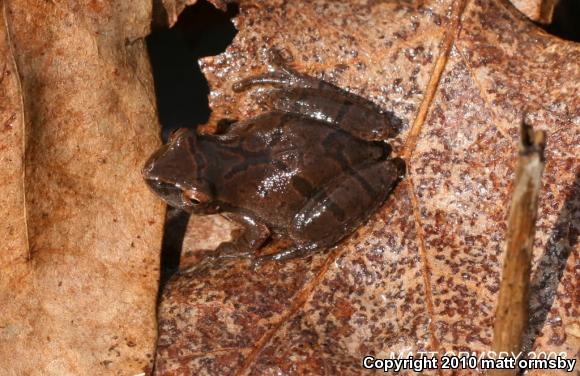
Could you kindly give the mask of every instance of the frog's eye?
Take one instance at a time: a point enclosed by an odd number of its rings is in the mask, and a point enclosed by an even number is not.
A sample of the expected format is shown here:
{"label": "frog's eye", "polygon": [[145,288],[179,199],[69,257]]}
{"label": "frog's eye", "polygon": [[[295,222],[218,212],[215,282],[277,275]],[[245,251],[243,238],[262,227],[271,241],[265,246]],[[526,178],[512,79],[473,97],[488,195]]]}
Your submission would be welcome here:
{"label": "frog's eye", "polygon": [[200,191],[194,190],[184,190],[182,194],[184,198],[184,200],[194,206],[200,205],[200,204],[209,202],[210,200],[210,196]]}
{"label": "frog's eye", "polygon": [[188,199],[194,206],[199,204],[201,203],[198,199],[191,197],[193,198],[188,198]]}

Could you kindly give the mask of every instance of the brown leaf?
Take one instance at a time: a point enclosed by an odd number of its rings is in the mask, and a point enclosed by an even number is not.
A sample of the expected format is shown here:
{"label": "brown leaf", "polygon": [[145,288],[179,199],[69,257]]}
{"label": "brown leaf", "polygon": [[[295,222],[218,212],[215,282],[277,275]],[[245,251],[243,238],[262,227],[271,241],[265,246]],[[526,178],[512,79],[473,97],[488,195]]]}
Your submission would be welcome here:
{"label": "brown leaf", "polygon": [[[193,276],[185,274],[172,279],[164,293],[159,314],[160,334],[156,364],[156,374],[360,374],[363,355],[388,356],[393,352],[440,351],[489,351],[503,255],[507,215],[517,151],[517,129],[525,110],[530,124],[548,133],[547,160],[537,230],[532,315],[543,330],[535,344],[536,350],[567,351],[569,358],[578,357],[578,280],[575,268],[578,259],[579,149],[578,45],[548,35],[528,21],[505,1],[328,2],[286,2],[274,1],[242,1],[236,24],[240,32],[225,54],[203,60],[203,68],[212,89],[210,97],[214,118],[248,118],[264,110],[256,105],[255,95],[236,96],[229,88],[234,80],[265,71],[265,49],[279,47],[299,71],[317,76],[370,99],[405,120],[406,128],[392,144],[398,154],[407,158],[409,173],[377,214],[362,228],[330,252],[280,264],[268,264],[254,274],[243,261],[227,263]],[[219,228],[198,230],[205,220],[193,217],[190,229],[199,238],[216,232]],[[185,243],[185,250],[200,249],[196,240]],[[472,375],[477,371],[464,370],[452,374]],[[451,374],[448,370],[421,374]]]}
{"label": "brown leaf", "polygon": [[1,2],[0,51],[0,157],[2,163],[0,192],[2,212],[0,266],[0,369],[8,375],[136,374],[150,367],[156,334],[155,309],[158,274],[158,252],[161,236],[163,207],[142,184],[140,169],[146,157],[159,143],[151,76],[143,38],[149,31],[151,7],[147,1],[116,4],[96,0],[83,3],[17,0]]}
{"label": "brown leaf", "polygon": [[534,21],[539,22],[545,24],[551,24],[554,10],[559,0],[510,0],[517,9],[529,18]]}
{"label": "brown leaf", "polygon": [[[265,50],[279,47],[299,71],[317,76],[368,98],[405,120],[405,131],[390,144],[408,161],[409,173],[378,213],[352,236],[329,252],[279,264],[268,264],[254,274],[243,261],[226,263],[199,273],[181,275],[169,282],[159,312],[160,335],[156,364],[156,374],[360,374],[363,355],[387,356],[394,351],[489,351],[506,234],[506,220],[517,151],[518,126],[525,110],[530,124],[548,133],[547,160],[537,229],[532,314],[542,331],[535,344],[536,349],[567,352],[569,358],[578,357],[578,278],[574,268],[578,261],[579,132],[580,115],[578,89],[580,47],[551,36],[534,26],[505,1],[412,2],[408,3],[360,2],[320,2],[242,1],[236,24],[240,32],[225,54],[203,60],[203,68],[212,89],[213,122],[221,117],[244,119],[262,112],[252,93],[242,96],[233,93],[229,85],[236,80],[266,70]],[[189,228],[200,238],[219,230],[207,228],[197,231],[203,219],[193,218]],[[185,250],[200,249],[195,240],[185,244]],[[543,273],[553,276],[540,284]],[[457,372],[468,376],[476,371]]]}

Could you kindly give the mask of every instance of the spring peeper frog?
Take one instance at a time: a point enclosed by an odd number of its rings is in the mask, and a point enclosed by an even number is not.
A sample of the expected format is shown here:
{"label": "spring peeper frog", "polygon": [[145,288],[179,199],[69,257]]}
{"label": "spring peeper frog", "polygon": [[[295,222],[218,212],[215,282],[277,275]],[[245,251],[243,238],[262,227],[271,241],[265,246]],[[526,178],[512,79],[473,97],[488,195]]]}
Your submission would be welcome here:
{"label": "spring peeper frog", "polygon": [[[279,54],[273,54],[271,71],[239,81],[232,86],[237,93],[257,85],[272,88],[266,95],[271,111],[251,119],[230,124],[227,129],[212,135],[201,135],[190,129],[179,129],[172,134],[168,142],[150,157],[143,170],[145,181],[168,204],[192,213],[205,214],[223,212],[243,226],[242,234],[230,242],[222,243],[216,252],[217,257],[253,257],[256,264],[269,259],[280,260],[303,255],[333,246],[363,223],[384,201],[404,173],[404,163],[400,158],[389,159],[390,147],[384,141],[398,132],[400,121],[364,98],[346,92],[331,84],[299,73],[285,65]],[[272,235],[286,237],[293,244],[280,252],[256,258],[255,254]]]}

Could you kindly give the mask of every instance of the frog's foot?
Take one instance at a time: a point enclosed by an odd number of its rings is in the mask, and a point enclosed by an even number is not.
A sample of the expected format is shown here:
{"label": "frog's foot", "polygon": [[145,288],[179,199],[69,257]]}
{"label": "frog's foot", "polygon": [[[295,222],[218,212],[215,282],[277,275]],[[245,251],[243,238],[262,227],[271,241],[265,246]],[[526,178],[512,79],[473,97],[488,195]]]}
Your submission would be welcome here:
{"label": "frog's foot", "polygon": [[178,269],[178,274],[182,275],[189,274],[199,274],[211,269],[225,261],[239,259],[247,259],[252,258],[253,252],[245,251],[241,251],[231,242],[225,242],[220,244],[216,250],[210,250],[204,251],[204,254],[197,263],[179,270]]}
{"label": "frog's foot", "polygon": [[[242,92],[254,86],[262,86],[267,85],[279,88],[318,88],[321,82],[312,77],[301,75],[298,73],[288,69],[282,70],[277,70],[254,76],[249,77],[236,82],[232,86],[233,92]],[[324,83],[330,85],[332,84]]]}
{"label": "frog's foot", "polygon": [[310,76],[302,74],[293,69],[283,58],[279,51],[275,50],[269,50],[268,63],[270,68],[269,72],[249,77],[236,82],[232,85],[232,89],[236,92],[241,92],[255,86],[270,86],[287,89],[292,88],[310,88],[317,89],[340,90],[338,87]]}
{"label": "frog's foot", "polygon": [[242,249],[236,244],[232,242],[225,242],[220,244],[216,250],[210,255],[207,256],[208,259],[221,260],[233,259],[244,258],[249,258],[254,253],[250,251]]}
{"label": "frog's foot", "polygon": [[274,261],[284,261],[295,258],[302,257],[318,250],[321,247],[315,243],[309,243],[311,244],[299,245],[295,245],[274,253],[261,256],[255,257],[252,262],[252,268],[254,271],[262,265],[267,262]]}

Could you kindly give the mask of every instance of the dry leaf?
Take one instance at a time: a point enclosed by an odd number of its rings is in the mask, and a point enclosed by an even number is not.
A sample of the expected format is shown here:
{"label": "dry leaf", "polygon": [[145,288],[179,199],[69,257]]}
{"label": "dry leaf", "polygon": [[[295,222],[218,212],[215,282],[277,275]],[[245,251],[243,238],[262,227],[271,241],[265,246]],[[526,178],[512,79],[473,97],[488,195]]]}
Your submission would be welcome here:
{"label": "dry leaf", "polygon": [[0,190],[2,212],[0,266],[0,367],[2,375],[43,375],[136,374],[150,368],[156,335],[155,310],[163,208],[142,183],[140,169],[145,159],[158,144],[158,129],[150,70],[143,37],[148,34],[152,7],[147,1],[113,4],[97,0],[84,3],[16,0],[1,2],[0,52],[0,159],[2,163]]}
{"label": "dry leaf", "polygon": [[510,0],[517,9],[529,18],[534,21],[539,22],[544,24],[548,24],[552,22],[553,13],[556,6],[559,0]]}
{"label": "dry leaf", "polygon": [[[580,46],[546,34],[514,9],[510,3],[500,0],[384,2],[338,2],[332,1],[292,2],[272,1],[242,1],[235,23],[240,32],[225,54],[204,60],[202,66],[212,89],[210,99],[214,121],[222,117],[243,119],[261,113],[254,94],[235,95],[229,86],[237,79],[265,71],[265,51],[273,46],[282,50],[298,70],[324,79],[368,98],[405,120],[406,128],[392,144],[408,163],[408,174],[378,213],[352,236],[331,251],[280,264],[268,264],[254,274],[243,261],[224,263],[197,275],[186,274],[173,278],[164,293],[159,314],[160,333],[155,374],[256,374],[360,374],[363,355],[382,357],[401,351],[489,351],[504,248],[507,215],[517,151],[518,126],[526,110],[529,124],[548,132],[547,160],[538,221],[531,315],[541,332],[533,348],[546,351],[566,351],[569,358],[578,358],[578,245],[580,112],[579,75]],[[193,217],[189,230],[196,235],[184,248],[192,252],[202,248],[198,241],[224,231],[220,223],[208,228],[208,219]],[[453,375],[472,375],[484,372],[464,370]],[[452,371],[431,371],[420,374],[448,375]]]}

